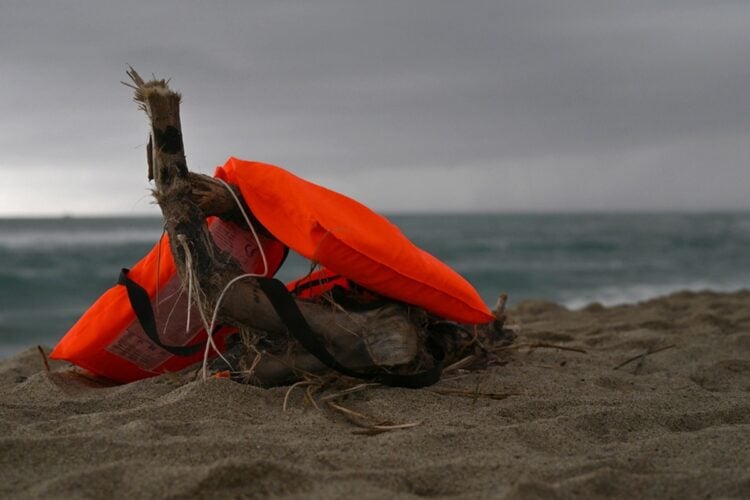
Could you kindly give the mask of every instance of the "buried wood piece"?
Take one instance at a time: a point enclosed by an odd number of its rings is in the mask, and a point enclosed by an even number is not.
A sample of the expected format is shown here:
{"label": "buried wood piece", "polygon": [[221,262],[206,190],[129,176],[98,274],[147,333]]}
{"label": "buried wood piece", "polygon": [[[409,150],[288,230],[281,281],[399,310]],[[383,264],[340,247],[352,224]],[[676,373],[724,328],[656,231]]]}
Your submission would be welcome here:
{"label": "buried wood piece", "polygon": [[[217,215],[245,225],[241,210],[245,210],[255,228],[262,229],[245,205],[240,209],[224,184],[202,175],[189,172],[186,161],[180,119],[180,95],[169,88],[167,80],[144,81],[131,67],[128,72],[135,90],[134,99],[149,118],[151,129],[148,152],[149,177],[153,177],[155,184],[154,195],[161,209],[173,256],[182,282],[186,284],[204,322],[210,327],[215,316],[217,324],[239,327],[241,334],[227,354],[232,369],[249,382],[264,385],[288,382],[305,373],[319,373],[328,370],[322,363],[303,348],[288,332],[257,280],[249,278],[233,281],[244,273],[233,258],[215,246],[207,230],[206,216]],[[436,335],[446,351],[448,363],[461,359],[476,348],[472,340],[503,337],[502,320],[478,327],[451,326],[448,322],[436,322],[423,310],[392,302],[378,309],[362,312],[348,311],[331,303],[297,300],[296,304],[316,337],[340,363],[352,369],[365,371],[379,368],[408,373],[428,367],[433,361],[425,346],[426,335]]]}

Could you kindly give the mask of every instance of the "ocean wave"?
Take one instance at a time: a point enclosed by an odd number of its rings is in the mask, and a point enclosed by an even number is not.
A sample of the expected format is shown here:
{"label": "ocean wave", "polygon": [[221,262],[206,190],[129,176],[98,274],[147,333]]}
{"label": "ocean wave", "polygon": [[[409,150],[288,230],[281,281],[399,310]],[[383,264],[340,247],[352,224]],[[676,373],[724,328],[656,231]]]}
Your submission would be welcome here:
{"label": "ocean wave", "polygon": [[[750,214],[652,215],[643,216],[619,215],[578,215],[403,217],[405,233],[427,251],[449,264],[474,285],[484,300],[492,307],[499,292],[508,292],[511,305],[530,298],[545,298],[575,310],[595,301],[607,305],[638,302],[682,290],[732,291],[750,287]],[[137,262],[160,237],[163,221],[155,218],[0,220],[0,339],[7,344],[27,345],[34,337],[53,344],[93,301],[114,283],[120,268]],[[311,262],[292,252],[278,276],[285,282],[308,273]]]}
{"label": "ocean wave", "polygon": [[93,230],[84,229],[66,230],[31,230],[7,233],[0,235],[0,248],[11,250],[46,249],[75,247],[154,243],[160,238],[161,230],[145,229],[131,229],[123,228],[119,229],[103,230],[99,229]]}
{"label": "ocean wave", "polygon": [[[622,258],[617,258],[593,260],[572,259],[562,260],[556,260],[552,258],[536,260],[525,260],[521,258],[504,258],[500,256],[484,256],[480,255],[473,258],[467,258],[450,260],[446,259],[446,263],[461,273],[480,273],[485,272],[504,273],[513,272],[536,273],[543,272],[556,273],[591,272],[595,271],[608,272],[621,271],[633,267],[630,263]],[[655,260],[651,263],[653,269],[667,268],[673,264],[665,258],[663,263]]]}
{"label": "ocean wave", "polygon": [[641,284],[618,286],[609,286],[568,293],[563,293],[560,302],[569,309],[580,309],[592,303],[599,303],[605,306],[611,306],[641,302],[680,291],[690,291],[695,292],[709,290],[719,292],[733,292],[750,288],[750,282],[738,283],[693,282],[689,283],[657,284]]}
{"label": "ocean wave", "polygon": [[736,227],[739,231],[737,232],[745,236],[750,236],[750,217],[745,217],[737,220]]}

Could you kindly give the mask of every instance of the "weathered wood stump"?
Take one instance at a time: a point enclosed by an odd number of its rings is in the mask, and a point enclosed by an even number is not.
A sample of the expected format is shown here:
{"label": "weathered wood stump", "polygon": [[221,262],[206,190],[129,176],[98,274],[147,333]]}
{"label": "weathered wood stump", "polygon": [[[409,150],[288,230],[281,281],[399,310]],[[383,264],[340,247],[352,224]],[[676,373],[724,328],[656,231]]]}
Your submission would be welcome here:
{"label": "weathered wood stump", "polygon": [[[135,100],[148,116],[151,127],[148,155],[149,177],[155,184],[154,195],[162,211],[175,263],[184,284],[193,284],[192,296],[195,304],[206,319],[216,315],[217,324],[236,326],[240,332],[228,354],[235,376],[247,382],[263,385],[287,383],[305,374],[319,374],[329,370],[291,335],[254,278],[241,279],[225,289],[230,281],[244,273],[234,259],[215,245],[207,230],[206,216],[218,216],[246,226],[239,207],[224,185],[208,176],[189,172],[186,161],[180,119],[180,94],[170,89],[166,80],[145,81],[131,67],[128,72],[135,90]],[[427,347],[427,336],[439,343],[445,353],[445,363],[449,364],[482,351],[484,345],[508,341],[509,332],[503,332],[502,304],[497,310],[497,321],[484,325],[463,326],[440,320],[420,309],[396,302],[368,311],[348,311],[324,297],[320,300],[296,300],[297,305],[315,336],[340,363],[353,369],[366,372],[387,370],[396,373],[410,373],[427,368],[435,362]],[[254,227],[268,234],[245,205]],[[217,300],[224,290],[224,296],[216,312]]]}

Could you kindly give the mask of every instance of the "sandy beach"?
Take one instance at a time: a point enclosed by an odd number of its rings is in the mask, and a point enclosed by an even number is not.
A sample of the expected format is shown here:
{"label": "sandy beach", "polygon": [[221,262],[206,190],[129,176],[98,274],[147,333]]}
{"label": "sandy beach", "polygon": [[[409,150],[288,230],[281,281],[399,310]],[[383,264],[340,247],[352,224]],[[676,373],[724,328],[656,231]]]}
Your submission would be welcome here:
{"label": "sandy beach", "polygon": [[261,389],[219,379],[191,383],[176,375],[162,376],[123,386],[97,384],[72,372],[66,363],[52,363],[48,373],[35,346],[0,364],[0,495],[5,498],[186,498],[190,497],[391,498],[439,497],[474,498],[658,497],[663,498],[750,497],[750,291],[729,294],[684,292],[637,304],[605,308],[595,304],[574,312],[544,301],[525,301],[510,311],[508,323],[518,331],[515,347],[503,354],[500,363],[480,372],[448,374],[436,387],[420,390],[374,387],[335,399],[336,404],[384,423],[413,425],[377,434],[368,434],[325,404],[318,410],[306,400],[304,388],[293,388],[283,409],[287,388]]}

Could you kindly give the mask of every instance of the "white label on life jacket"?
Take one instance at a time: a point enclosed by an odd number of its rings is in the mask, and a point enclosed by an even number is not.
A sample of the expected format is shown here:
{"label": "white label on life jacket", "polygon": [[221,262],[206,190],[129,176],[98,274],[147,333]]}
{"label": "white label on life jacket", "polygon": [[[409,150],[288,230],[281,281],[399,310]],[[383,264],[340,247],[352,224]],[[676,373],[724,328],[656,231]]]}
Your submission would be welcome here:
{"label": "white label on life jacket", "polygon": [[[262,258],[256,240],[250,231],[242,229],[234,224],[219,220],[210,226],[210,231],[215,244],[222,250],[230,254],[237,262],[244,271],[250,273],[258,273],[263,272]],[[262,245],[267,245],[268,239],[259,235],[259,238]]]}
{"label": "white label on life jacket", "polygon": [[[188,326],[188,294],[176,273],[167,283],[161,286],[157,294],[151,301],[157,326],[157,332],[163,345],[184,346],[192,343],[204,329],[197,307],[193,304],[190,313],[190,323]],[[138,319],[134,318],[130,325],[107,347],[108,351],[148,371],[154,371],[174,355],[154,343],[143,330]],[[215,243],[219,248],[232,255],[245,272],[263,272],[260,252],[254,237],[250,231],[242,229],[232,223],[217,219],[208,227]],[[261,236],[261,243],[265,245],[266,239]]]}

